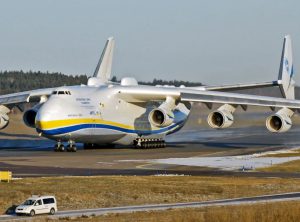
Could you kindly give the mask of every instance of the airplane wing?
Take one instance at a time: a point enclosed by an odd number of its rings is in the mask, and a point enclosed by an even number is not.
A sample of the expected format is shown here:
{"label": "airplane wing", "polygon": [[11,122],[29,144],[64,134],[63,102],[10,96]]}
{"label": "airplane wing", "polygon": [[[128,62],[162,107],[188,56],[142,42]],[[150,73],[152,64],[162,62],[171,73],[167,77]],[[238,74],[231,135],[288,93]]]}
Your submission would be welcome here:
{"label": "airplane wing", "polygon": [[[278,107],[285,107],[298,110],[300,109],[300,100],[295,100],[295,94],[294,90],[295,82],[293,79],[293,61],[292,54],[291,39],[288,34],[284,39],[283,48],[281,58],[278,80],[273,82],[256,84],[237,85],[213,87],[183,87],[177,88],[173,87],[158,87],[154,88],[144,86],[136,87],[124,87],[118,91],[119,97],[129,102],[145,102],[151,100],[159,100],[157,101],[166,100],[169,96],[178,101],[200,102],[207,103],[216,103],[247,106],[245,105],[265,106],[273,108]],[[278,85],[282,93],[285,98],[279,98],[262,96],[250,95],[235,93],[221,92],[223,91],[236,89],[255,88],[265,86],[273,86]]]}
{"label": "airplane wing", "polygon": [[273,81],[271,82],[256,83],[248,84],[239,84],[227,85],[209,86],[203,86],[199,88],[202,88],[203,90],[214,91],[223,91],[223,92],[241,90],[252,89],[270,87],[279,86],[280,83],[277,81]]}
{"label": "airplane wing", "polygon": [[191,88],[203,90],[214,91],[219,91],[226,92],[230,91],[250,89],[270,87],[279,86],[280,89],[283,96],[287,98],[293,98],[294,94],[294,89],[293,85],[295,83],[293,79],[294,72],[293,67],[292,48],[291,37],[288,35],[284,37],[282,52],[278,77],[278,80],[274,81],[260,83],[244,84],[223,85],[215,86],[207,86],[191,87]]}
{"label": "airplane wing", "polygon": [[0,104],[3,105],[11,105],[29,102],[38,102],[40,101],[42,97],[51,95],[53,91],[56,88],[48,88],[44,89],[40,89],[28,91],[21,92],[19,93],[15,93],[3,95],[0,96]]}
{"label": "airplane wing", "polygon": [[167,97],[171,97],[178,101],[198,102],[209,103],[215,103],[237,105],[251,105],[255,106],[276,107],[286,107],[292,109],[300,109],[300,100],[293,100],[282,98],[270,97],[264,96],[248,95],[236,93],[209,91],[200,90],[185,88],[154,87],[141,86],[139,87],[123,87],[117,91],[118,97],[126,101],[135,103],[139,102],[158,101],[163,101],[167,99]]}

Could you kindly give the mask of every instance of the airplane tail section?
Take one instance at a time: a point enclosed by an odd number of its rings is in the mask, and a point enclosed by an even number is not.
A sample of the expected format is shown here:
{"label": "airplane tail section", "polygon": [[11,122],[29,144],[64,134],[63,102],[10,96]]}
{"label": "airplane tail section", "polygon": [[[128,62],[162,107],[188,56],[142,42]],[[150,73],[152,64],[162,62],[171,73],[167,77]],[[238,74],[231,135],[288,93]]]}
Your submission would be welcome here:
{"label": "airplane tail section", "polygon": [[294,72],[293,68],[292,47],[291,38],[288,34],[284,39],[282,53],[280,64],[279,74],[278,78],[278,82],[281,92],[283,96],[284,97],[288,99],[295,99],[295,88],[294,90],[295,85],[295,81],[293,79]]}
{"label": "airplane tail section", "polygon": [[100,58],[94,73],[93,76],[94,77],[98,78],[102,81],[100,82],[106,82],[110,79],[111,73],[112,61],[114,49],[115,42],[113,37],[109,37],[107,41],[103,50]]}

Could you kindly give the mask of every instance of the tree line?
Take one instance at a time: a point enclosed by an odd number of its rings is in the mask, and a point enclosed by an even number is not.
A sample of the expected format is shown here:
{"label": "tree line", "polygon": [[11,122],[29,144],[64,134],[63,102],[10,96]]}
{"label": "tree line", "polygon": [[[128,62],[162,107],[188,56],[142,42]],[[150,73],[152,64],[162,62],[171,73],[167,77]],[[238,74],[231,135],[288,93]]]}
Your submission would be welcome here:
{"label": "tree line", "polygon": [[[37,89],[44,88],[49,88],[62,86],[66,85],[67,86],[75,85],[86,84],[88,79],[87,75],[79,75],[75,76],[62,74],[63,73],[56,72],[48,73],[50,72],[31,71],[25,72],[21,71],[0,71],[0,94],[5,94],[18,92]],[[175,80],[170,81],[155,79],[151,82],[139,82],[139,84],[146,85],[171,85],[178,86],[182,85],[189,86],[197,86],[202,84],[200,83],[193,83],[185,81],[181,81]],[[115,82],[120,82],[115,76],[111,80]]]}
{"label": "tree line", "polygon": [[65,75],[61,73],[52,73],[46,72],[44,73],[39,71],[35,72],[31,71],[26,72],[20,71],[0,71],[0,94],[4,94],[24,91],[37,89],[42,88],[46,88],[57,87],[65,85],[76,85],[87,82],[87,76],[85,75],[73,76]]}

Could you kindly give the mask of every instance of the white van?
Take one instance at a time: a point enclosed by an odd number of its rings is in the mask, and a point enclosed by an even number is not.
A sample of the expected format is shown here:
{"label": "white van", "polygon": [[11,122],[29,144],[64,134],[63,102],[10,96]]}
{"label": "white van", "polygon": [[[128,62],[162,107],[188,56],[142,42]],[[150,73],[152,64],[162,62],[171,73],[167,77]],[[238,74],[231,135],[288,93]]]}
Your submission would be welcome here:
{"label": "white van", "polygon": [[57,210],[57,205],[56,200],[54,196],[32,196],[23,203],[16,208],[15,213],[18,215],[24,214],[28,215],[33,216],[36,214],[43,214],[47,213],[53,215]]}

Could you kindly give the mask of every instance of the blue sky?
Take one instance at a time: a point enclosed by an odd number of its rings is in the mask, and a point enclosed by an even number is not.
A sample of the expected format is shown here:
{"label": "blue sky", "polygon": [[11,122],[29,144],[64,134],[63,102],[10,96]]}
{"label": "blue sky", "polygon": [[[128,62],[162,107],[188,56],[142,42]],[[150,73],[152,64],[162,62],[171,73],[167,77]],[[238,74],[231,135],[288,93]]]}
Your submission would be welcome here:
{"label": "blue sky", "polygon": [[113,66],[113,74],[120,78],[124,76],[132,76],[140,80],[150,80],[154,78],[186,80],[202,82],[208,84],[220,84],[269,81],[277,78],[283,38],[285,34],[291,34],[293,43],[294,62],[296,81],[300,79],[298,74],[300,49],[300,1],[255,0],[249,1],[241,1],[235,0],[219,1],[215,0],[207,1],[197,0],[193,1],[159,0],[146,1],[138,0],[111,0],[107,1],[95,0],[16,0],[4,1],[0,0],[1,5],[0,22],[0,70],[27,70],[56,71],[68,74],[92,74],[106,40],[110,36],[114,36],[116,40],[116,47]]}

